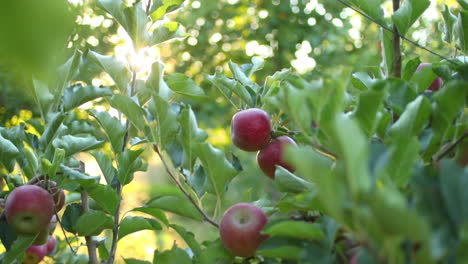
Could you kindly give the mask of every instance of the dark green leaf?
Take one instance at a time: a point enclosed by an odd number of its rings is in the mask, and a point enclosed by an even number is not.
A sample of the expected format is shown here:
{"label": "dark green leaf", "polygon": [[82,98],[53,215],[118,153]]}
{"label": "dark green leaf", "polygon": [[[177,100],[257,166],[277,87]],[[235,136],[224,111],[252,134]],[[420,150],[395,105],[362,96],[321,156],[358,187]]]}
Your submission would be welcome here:
{"label": "dark green leaf", "polygon": [[154,255],[154,259],[153,263],[156,264],[192,264],[192,261],[187,252],[179,248],[178,248],[175,244],[171,250],[164,251],[162,252],[156,251]]}
{"label": "dark green leaf", "polygon": [[56,135],[57,131],[59,130],[60,126],[67,115],[68,114],[59,112],[57,113],[51,114],[44,132],[41,136],[39,140],[39,144],[41,151],[45,151]]}
{"label": "dark green leaf", "polygon": [[13,171],[14,167],[14,159],[20,155],[20,153],[18,149],[10,140],[6,139],[0,134],[0,150],[1,148],[0,155],[0,160],[3,165],[9,170],[7,171]]}
{"label": "dark green leaf", "polygon": [[86,187],[85,190],[89,195],[93,199],[97,202],[96,203],[108,213],[113,215],[119,206],[119,201],[120,199],[116,191],[109,186],[104,185],[100,184],[94,184]]}
{"label": "dark green leaf", "polygon": [[107,112],[101,111],[103,112],[98,112],[92,109],[91,113],[96,119],[104,130],[110,142],[115,153],[119,153],[122,152],[123,140],[124,136],[126,132],[125,126],[117,119],[113,117]]}
{"label": "dark green leaf", "polygon": [[16,259],[20,260],[20,263],[23,259],[25,250],[32,244],[35,239],[37,235],[33,235],[27,236],[21,235],[23,236],[18,236],[17,238],[11,246],[11,247],[6,253],[3,260],[3,264],[8,264],[13,263]]}
{"label": "dark green leaf", "polygon": [[78,235],[83,236],[96,236],[100,234],[103,230],[108,229],[112,229],[114,226],[113,218],[103,212],[99,211],[89,211],[89,212],[82,214],[78,219],[75,227]]}
{"label": "dark green leaf", "polygon": [[130,98],[126,96],[119,94],[115,94],[108,100],[111,106],[123,113],[132,124],[139,130],[143,130],[145,123],[144,117],[145,113],[143,109],[134,101]]}
{"label": "dark green leaf", "polygon": [[315,190],[314,185],[309,182],[297,176],[280,166],[277,166],[275,173],[274,181],[277,187],[280,191],[285,192],[298,193],[306,191],[311,191],[311,192]]}
{"label": "dark green leaf", "polygon": [[108,185],[111,185],[114,178],[117,173],[117,171],[114,166],[113,168],[112,159],[108,155],[103,152],[91,152],[91,154],[96,160],[99,166]]}
{"label": "dark green leaf", "polygon": [[389,131],[390,135],[398,137],[402,137],[415,136],[419,135],[426,124],[428,119],[430,115],[430,103],[428,99],[420,94],[417,98],[407,105],[405,110],[396,123],[393,124]]}
{"label": "dark green leaf", "polygon": [[166,74],[164,78],[167,84],[171,89],[173,91],[176,93],[187,96],[192,97],[204,97],[205,95],[204,91],[191,79],[188,77],[182,74],[178,73],[173,73],[168,75],[167,76]]}
{"label": "dark green leaf", "polygon": [[94,137],[90,135],[82,136],[64,135],[64,136],[54,139],[53,144],[54,147],[64,149],[66,152],[66,157],[68,157],[81,152],[84,152],[101,147],[104,142],[98,140]]}
{"label": "dark green leaf", "polygon": [[81,205],[76,203],[72,203],[74,204],[70,204],[67,206],[61,219],[61,223],[64,229],[68,232],[72,233],[76,233],[77,232],[76,228],[76,224],[79,217],[83,214],[83,210]]}
{"label": "dark green leaf", "polygon": [[325,236],[319,225],[313,223],[309,223],[301,221],[296,221],[291,220],[287,221],[282,221],[278,223],[272,225],[265,229],[263,233],[274,236],[279,236],[297,238],[301,239],[320,240],[325,238]]}
{"label": "dark green leaf", "polygon": [[207,133],[204,131],[198,128],[196,117],[190,106],[184,106],[179,114],[178,119],[181,129],[181,134],[179,134],[180,140],[182,144],[184,151],[183,164],[186,169],[192,170],[196,157],[193,149],[195,144],[202,142],[207,139]]}
{"label": "dark green leaf", "polygon": [[173,224],[169,226],[174,229],[184,240],[190,248],[192,251],[195,257],[198,258],[201,256],[201,248],[193,233],[186,230],[187,229],[182,226]]}
{"label": "dark green leaf", "polygon": [[153,136],[153,139],[160,149],[165,150],[169,147],[170,143],[175,139],[178,129],[177,119],[177,115],[171,108],[168,102],[167,102],[161,97],[155,94],[152,101],[150,102],[149,109],[150,112],[155,121],[155,124],[151,123],[150,126],[151,132]]}
{"label": "dark green leaf", "polygon": [[457,33],[458,37],[458,45],[461,50],[465,53],[468,53],[468,10],[461,10],[459,13],[456,24],[455,25],[455,29]]}
{"label": "dark green leaf", "polygon": [[63,95],[63,103],[64,111],[69,111],[85,103],[101,97],[107,96],[111,96],[113,91],[108,88],[91,86],[74,85],[66,89]]}
{"label": "dark green leaf", "polygon": [[119,163],[118,172],[118,178],[121,184],[125,185],[129,183],[133,180],[134,173],[138,171],[146,171],[146,163],[143,162],[140,156],[145,149],[140,149],[135,151],[127,149],[118,157],[118,165]]}
{"label": "dark green leaf", "polygon": [[452,13],[446,4],[445,6],[444,4],[444,10],[442,13],[442,14],[444,21],[444,41],[450,43],[453,41],[454,37],[454,26],[457,20],[457,17],[454,15]]}

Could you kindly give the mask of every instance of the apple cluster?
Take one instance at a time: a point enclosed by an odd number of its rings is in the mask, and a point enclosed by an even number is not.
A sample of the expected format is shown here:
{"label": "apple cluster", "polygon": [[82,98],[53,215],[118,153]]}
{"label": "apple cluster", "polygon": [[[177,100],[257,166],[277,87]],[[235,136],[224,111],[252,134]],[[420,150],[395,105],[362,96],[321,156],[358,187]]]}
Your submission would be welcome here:
{"label": "apple cluster", "polygon": [[57,218],[56,213],[62,209],[65,201],[65,195],[63,190],[57,187],[57,185],[54,181],[46,180],[41,180],[34,183],[20,186],[14,189],[7,197],[4,208],[4,212],[7,222],[15,231],[18,235],[36,235],[36,239],[33,241],[33,245],[26,250],[26,257],[24,263],[28,264],[39,263],[46,255],[50,254],[54,251],[56,243],[56,239],[52,236],[57,224]]}
{"label": "apple cluster", "polygon": [[281,166],[290,171],[293,172],[294,168],[283,159],[283,154],[285,146],[290,145],[297,146],[294,140],[287,136],[281,136],[274,138],[271,137],[272,128],[271,124],[271,120],[269,116],[264,110],[256,108],[250,108],[239,112],[234,115],[231,122],[231,139],[235,146],[242,150],[250,152],[258,151],[257,156],[257,162],[260,168],[266,175],[272,179],[274,179],[275,175],[276,165]]}

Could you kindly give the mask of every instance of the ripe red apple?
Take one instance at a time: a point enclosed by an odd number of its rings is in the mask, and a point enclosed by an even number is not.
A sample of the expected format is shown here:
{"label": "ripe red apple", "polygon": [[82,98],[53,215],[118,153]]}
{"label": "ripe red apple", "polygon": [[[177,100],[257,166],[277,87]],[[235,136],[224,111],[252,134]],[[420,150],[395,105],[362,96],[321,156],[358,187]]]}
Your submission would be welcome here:
{"label": "ripe red apple", "polygon": [[38,233],[46,228],[54,214],[54,202],[52,196],[47,191],[40,187],[33,185],[23,185],[16,188],[8,195],[5,206],[5,213],[8,224],[14,228],[17,233],[22,234],[34,234]]}
{"label": "ripe red apple", "polygon": [[[427,89],[432,91],[436,91],[440,89],[442,87],[443,83],[442,79],[439,77],[437,77],[431,84]],[[430,66],[429,67],[432,65],[429,63],[422,63],[417,67],[416,71],[420,71],[422,68]]]}
{"label": "ripe red apple", "polygon": [[28,247],[25,253],[25,258],[23,262],[23,264],[36,264],[38,263],[46,256],[47,252],[47,246],[45,245],[40,245],[38,246],[32,246]]}
{"label": "ripe red apple", "polygon": [[55,249],[57,244],[57,240],[56,240],[55,236],[50,236],[50,237],[46,245],[47,253],[47,255],[50,255]]}
{"label": "ripe red apple", "polygon": [[259,207],[246,203],[238,203],[227,210],[224,215],[220,224],[220,237],[225,247],[232,253],[237,256],[244,257],[248,257],[253,256],[255,252],[260,245],[268,236],[260,233],[261,231],[268,221],[267,217],[263,211]]}
{"label": "ripe red apple", "polygon": [[63,207],[65,200],[65,195],[63,189],[58,188],[56,183],[57,182],[48,180],[48,181],[41,180],[35,184],[47,190],[53,197],[55,203],[56,211],[59,212]]}
{"label": "ripe red apple", "polygon": [[255,108],[250,108],[239,112],[234,115],[231,122],[231,138],[234,144],[240,149],[251,152],[259,150],[269,142],[271,129],[271,123],[269,115],[261,109]]}
{"label": "ripe red apple", "polygon": [[282,166],[283,167],[291,172],[294,172],[294,168],[283,160],[283,154],[285,145],[290,145],[297,146],[294,140],[287,136],[281,136],[274,139],[264,148],[258,152],[257,157],[257,162],[261,170],[270,178],[274,179],[275,175],[276,165]]}

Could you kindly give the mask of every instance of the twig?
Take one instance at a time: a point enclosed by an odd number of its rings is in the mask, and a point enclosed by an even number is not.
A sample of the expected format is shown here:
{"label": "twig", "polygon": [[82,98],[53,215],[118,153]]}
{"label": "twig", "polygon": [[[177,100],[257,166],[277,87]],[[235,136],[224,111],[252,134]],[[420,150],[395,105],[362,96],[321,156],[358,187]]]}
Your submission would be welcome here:
{"label": "twig", "polygon": [[[98,260],[96,250],[96,246],[95,242],[92,237],[93,236],[85,236],[86,243],[88,251],[89,259],[89,263],[92,264],[98,264]],[[83,213],[85,213],[89,212],[88,195],[84,189],[81,193],[81,196]]]}
{"label": "twig", "polygon": [[[114,262],[117,248],[118,238],[118,234],[120,223],[120,214],[121,200],[120,198],[114,217],[114,227],[112,231],[112,243],[109,258],[107,262],[109,264],[113,264]],[[126,126],[126,132],[123,139],[122,152],[125,151],[129,136],[130,125],[130,121],[127,117]],[[136,87],[136,76],[137,74],[135,70],[133,70],[132,73],[131,87],[130,88],[129,95],[132,96],[135,91]],[[116,188],[117,195],[121,198],[122,192],[122,185],[119,181]]]}
{"label": "twig", "polygon": [[62,223],[58,215],[58,213],[59,212],[55,211],[55,215],[57,220],[64,235],[65,239],[66,242],[73,254],[75,255],[77,254],[75,250],[73,248],[69,240],[65,230],[63,227]]}
{"label": "twig", "polygon": [[[367,15],[363,12],[357,9],[350,4],[343,0],[336,0],[339,2],[358,13],[374,23],[378,25],[385,30],[386,30],[393,33],[393,29],[392,29]],[[431,50],[404,36],[399,34],[399,37],[404,40],[412,44],[417,47],[426,51],[434,55],[446,60],[454,65],[459,65],[457,62],[435,52]]]}
{"label": "twig", "polygon": [[190,201],[200,213],[203,217],[205,221],[206,221],[212,225],[217,228],[219,228],[219,224],[217,223],[212,219],[203,211],[195,200],[190,193],[188,193],[169,168],[169,167],[162,154],[157,146],[158,145],[153,145],[153,150],[157,153],[161,160],[164,166],[166,171],[174,181],[178,187]]}
{"label": "twig", "polygon": [[[399,78],[401,77],[402,59],[401,52],[400,35],[397,27],[394,23],[393,28],[393,39],[392,43],[393,51],[393,76]],[[399,9],[400,5],[400,0],[393,0],[393,11],[394,13]]]}
{"label": "twig", "polygon": [[461,143],[464,139],[468,137],[468,132],[466,132],[461,136],[453,143],[446,148],[441,154],[435,155],[435,158],[432,159],[435,161],[440,161],[443,157],[447,155],[452,151],[454,150],[457,145]]}

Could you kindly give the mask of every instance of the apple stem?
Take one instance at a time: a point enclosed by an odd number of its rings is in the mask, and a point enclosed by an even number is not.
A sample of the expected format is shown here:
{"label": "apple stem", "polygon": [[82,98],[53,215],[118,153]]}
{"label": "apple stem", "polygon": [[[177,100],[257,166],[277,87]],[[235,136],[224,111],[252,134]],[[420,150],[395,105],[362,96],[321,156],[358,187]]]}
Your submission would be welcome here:
{"label": "apple stem", "polygon": [[[92,236],[85,236],[86,243],[88,251],[89,259],[89,263],[92,264],[99,264],[96,251],[96,245],[93,240]],[[89,202],[88,195],[84,190],[81,192],[81,196],[83,213],[85,213],[89,212],[89,207],[88,200]]]}
{"label": "apple stem", "polygon": [[156,144],[153,145],[153,150],[157,153],[161,160],[164,166],[166,171],[170,176],[176,184],[177,186],[189,200],[195,207],[200,213],[203,217],[205,221],[206,221],[212,225],[217,228],[219,228],[219,224],[209,217],[203,210],[195,200],[191,194],[187,192],[177,178],[169,168],[169,167],[165,159]]}

